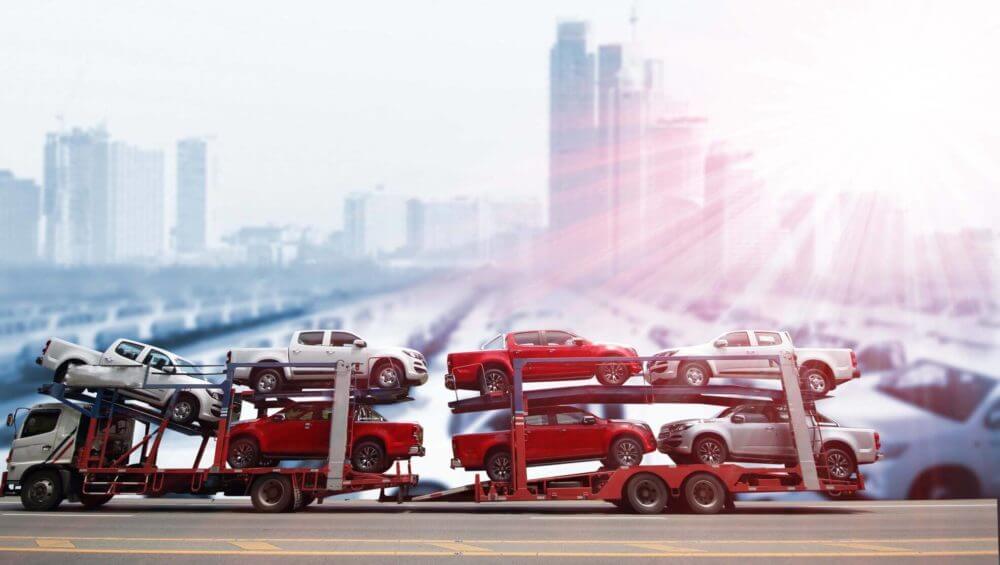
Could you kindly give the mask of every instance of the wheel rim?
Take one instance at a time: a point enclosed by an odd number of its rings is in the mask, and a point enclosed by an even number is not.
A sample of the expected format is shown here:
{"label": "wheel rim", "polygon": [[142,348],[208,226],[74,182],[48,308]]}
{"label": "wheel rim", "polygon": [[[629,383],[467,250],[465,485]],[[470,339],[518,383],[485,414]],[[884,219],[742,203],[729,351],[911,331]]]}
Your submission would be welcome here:
{"label": "wheel rim", "polygon": [[635,465],[638,461],[640,457],[640,448],[634,441],[621,441],[616,447],[616,458],[621,466],[628,466]]}
{"label": "wheel rim", "polygon": [[357,457],[359,470],[367,472],[378,470],[381,458],[381,453],[377,447],[370,445],[365,445],[359,450]]}
{"label": "wheel rim", "polygon": [[700,386],[705,381],[705,375],[703,370],[700,366],[694,365],[686,368],[685,373],[685,378],[688,383],[693,386]]}
{"label": "wheel rim", "polygon": [[277,388],[278,378],[274,372],[269,371],[261,374],[258,378],[257,383],[257,391],[264,393],[272,392]]}
{"label": "wheel rim", "polygon": [[700,479],[692,486],[692,501],[698,505],[705,508],[713,506],[717,499],[717,494],[715,485],[710,481],[706,479]]}
{"label": "wheel rim", "polygon": [[722,447],[720,443],[715,440],[708,439],[699,443],[697,453],[699,458],[703,463],[715,465],[721,464],[723,462]]}
{"label": "wheel rim", "polygon": [[635,488],[635,500],[640,506],[649,508],[657,505],[660,501],[661,492],[657,485],[653,479],[640,479]]}
{"label": "wheel rim", "polygon": [[849,478],[851,471],[850,459],[843,453],[839,451],[835,451],[827,454],[826,458],[828,471],[833,478],[843,480]]}
{"label": "wheel rim", "polygon": [[484,378],[487,392],[503,392],[507,390],[506,376],[502,371],[491,369],[486,372]]}
{"label": "wheel rim", "polygon": [[237,444],[233,447],[231,461],[233,467],[238,468],[243,468],[248,466],[256,457],[256,450],[253,445],[245,442]]}
{"label": "wheel rim", "polygon": [[509,455],[501,454],[492,459],[491,469],[496,480],[505,481],[509,480],[511,475],[511,460]]}
{"label": "wheel rim", "polygon": [[268,507],[274,507],[278,505],[283,497],[285,490],[285,486],[280,480],[271,478],[266,480],[260,489],[260,493],[259,500],[262,505]]}
{"label": "wheel rim", "polygon": [[188,420],[191,416],[193,412],[193,407],[189,401],[183,400],[176,403],[175,404],[172,411],[172,419],[176,422],[183,422]]}
{"label": "wheel rim", "polygon": [[811,390],[816,393],[824,393],[827,387],[825,378],[823,374],[817,371],[810,371],[807,376],[808,383]]}
{"label": "wheel rim", "polygon": [[610,365],[601,365],[601,380],[609,384],[619,384],[625,381],[626,368],[624,365],[616,364]]}
{"label": "wheel rim", "polygon": [[55,484],[50,478],[45,478],[33,483],[29,491],[29,497],[35,504],[45,504],[54,495],[55,489]]}
{"label": "wheel rim", "polygon": [[379,374],[379,385],[383,388],[395,388],[399,387],[399,374],[395,367],[389,366],[382,369]]}

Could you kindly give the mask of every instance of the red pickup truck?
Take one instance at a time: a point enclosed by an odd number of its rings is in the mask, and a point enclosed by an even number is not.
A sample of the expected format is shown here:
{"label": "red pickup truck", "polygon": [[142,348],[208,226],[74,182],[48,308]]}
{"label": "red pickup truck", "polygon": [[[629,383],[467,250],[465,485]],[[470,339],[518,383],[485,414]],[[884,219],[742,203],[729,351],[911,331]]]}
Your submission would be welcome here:
{"label": "red pickup truck", "polygon": [[[638,357],[635,348],[617,345],[593,343],[586,339],[566,331],[558,330],[515,331],[498,335],[484,344],[478,351],[455,353],[448,354],[445,384],[448,389],[479,390],[483,395],[495,392],[507,392],[511,387],[514,359],[566,357]],[[524,366],[522,377],[524,382],[587,379],[594,377],[603,385],[621,385],[632,376],[642,373],[641,363],[632,362],[614,363],[581,362],[577,363],[530,363]]]}
{"label": "red pickup truck", "polygon": [[[269,417],[240,422],[232,426],[227,461],[233,469],[275,465],[275,460],[290,459],[326,459],[329,451],[331,403],[327,402],[301,402],[285,408]],[[414,423],[389,422],[369,406],[361,405],[352,408],[351,436],[349,440],[352,466],[356,471],[374,473],[384,472],[397,460],[424,455],[422,426]]]}
{"label": "red pickup truck", "polygon": [[[644,454],[657,450],[656,439],[650,427],[642,422],[603,419],[571,405],[536,409],[526,417],[526,462],[528,466],[576,461],[601,460],[608,468],[640,465]],[[511,476],[511,433],[507,430],[503,431],[455,435],[452,440],[453,456],[451,468],[463,467],[467,470],[485,470],[491,481],[508,482]]]}

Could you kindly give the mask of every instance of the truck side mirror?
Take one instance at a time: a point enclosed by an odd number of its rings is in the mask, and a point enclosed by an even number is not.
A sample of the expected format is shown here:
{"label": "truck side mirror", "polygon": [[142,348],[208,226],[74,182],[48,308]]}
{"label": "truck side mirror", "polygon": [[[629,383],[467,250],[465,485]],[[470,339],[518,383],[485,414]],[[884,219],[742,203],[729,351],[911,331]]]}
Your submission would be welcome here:
{"label": "truck side mirror", "polygon": [[737,424],[742,424],[746,422],[746,418],[745,415],[740,414],[736,414],[731,417],[731,419],[732,423]]}
{"label": "truck side mirror", "polygon": [[365,340],[361,339],[355,339],[353,342],[354,347],[363,348],[367,347],[367,344]]}
{"label": "truck side mirror", "polygon": [[176,374],[177,370],[176,366],[172,365],[166,365],[161,368],[162,372],[169,374]]}
{"label": "truck side mirror", "polygon": [[575,337],[570,340],[572,346],[581,346],[585,345],[586,341],[584,338],[579,337]]}
{"label": "truck side mirror", "polygon": [[585,415],[583,418],[582,423],[586,425],[592,425],[596,424],[597,420],[595,416],[591,415]]}
{"label": "truck side mirror", "polygon": [[6,418],[6,426],[9,427],[13,426],[13,425],[15,421],[15,417],[13,413],[8,413],[7,417]]}
{"label": "truck side mirror", "polygon": [[276,414],[274,414],[271,418],[272,421],[279,422],[285,421],[285,415],[280,413]]}
{"label": "truck side mirror", "polygon": [[718,339],[714,341],[714,347],[719,348],[726,348],[728,345],[728,341],[725,339]]}

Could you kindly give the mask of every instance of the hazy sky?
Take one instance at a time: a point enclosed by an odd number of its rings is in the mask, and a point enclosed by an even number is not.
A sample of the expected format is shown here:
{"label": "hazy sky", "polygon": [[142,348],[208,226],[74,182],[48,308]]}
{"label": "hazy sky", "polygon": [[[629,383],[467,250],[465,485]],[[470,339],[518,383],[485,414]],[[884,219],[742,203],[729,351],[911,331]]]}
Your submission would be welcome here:
{"label": "hazy sky", "polygon": [[[597,43],[629,39],[629,2],[560,1],[546,2],[307,2],[136,1],[54,2],[6,2],[0,12],[0,167],[41,180],[43,134],[57,127],[60,114],[67,126],[105,123],[114,138],[166,150],[170,172],[176,138],[209,133],[219,140],[225,227],[264,222],[334,226],[340,224],[340,199],[348,192],[381,184],[403,193],[426,195],[476,194],[545,196],[547,169],[547,58],[558,18],[590,19]],[[904,196],[964,190],[955,209],[970,224],[996,220],[996,212],[975,204],[997,192],[998,68],[1000,21],[996,3],[838,2],[821,11],[814,2],[646,1],[639,3],[639,35],[646,53],[665,59],[668,91],[711,120],[714,136],[732,139],[757,152],[760,174],[774,186],[820,190],[882,188]]]}

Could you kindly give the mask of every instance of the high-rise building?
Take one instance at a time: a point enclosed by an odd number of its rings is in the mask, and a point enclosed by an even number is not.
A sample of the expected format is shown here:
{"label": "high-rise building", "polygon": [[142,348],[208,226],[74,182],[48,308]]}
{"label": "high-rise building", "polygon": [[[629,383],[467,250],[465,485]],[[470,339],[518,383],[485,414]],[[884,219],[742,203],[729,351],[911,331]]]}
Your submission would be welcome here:
{"label": "high-rise building", "polygon": [[0,170],[0,245],[0,263],[13,264],[21,264],[34,262],[38,260],[39,233],[41,216],[41,189],[34,180],[16,178],[11,171]]}
{"label": "high-rise building", "polygon": [[75,129],[69,132],[54,132],[47,135],[45,148],[44,207],[46,219],[45,256],[53,263],[63,265],[102,263],[112,260],[111,245],[114,218],[111,212],[111,197],[108,178],[108,158],[109,140],[107,132],[101,127],[87,130]]}
{"label": "high-rise building", "polygon": [[407,249],[412,252],[418,252],[423,250],[425,246],[426,233],[425,206],[421,200],[417,199],[411,199],[406,202],[407,208]]}
{"label": "high-rise building", "polygon": [[354,257],[379,257],[391,255],[398,252],[408,245],[408,213],[407,198],[387,192],[380,186],[373,191],[351,193],[344,201],[344,221],[345,243],[348,255]]}
{"label": "high-rise building", "polygon": [[123,142],[113,142],[110,147],[109,176],[112,225],[111,244],[112,260],[121,262],[138,259],[153,260],[161,259],[164,253],[165,229],[164,159],[162,151],[140,149]]}
{"label": "high-rise building", "polygon": [[691,227],[698,224],[704,190],[703,186],[706,151],[707,147],[704,141],[706,122],[704,118],[684,116],[679,116],[658,120],[647,128],[643,144],[643,190],[640,220],[634,227],[641,231],[642,242],[645,250],[662,250],[668,247],[689,247],[698,244],[698,235],[692,232]]}
{"label": "high-rise building", "polygon": [[558,24],[556,41],[550,50],[549,199],[549,227],[555,231],[563,231],[585,222],[594,211],[595,180],[594,171],[598,164],[593,153],[595,126],[594,104],[595,72],[594,56],[588,49],[589,24],[581,21],[565,21]]}
{"label": "high-rise building", "polygon": [[177,215],[174,238],[176,251],[182,254],[195,254],[205,251],[208,242],[209,192],[214,183],[214,169],[210,154],[209,141],[203,138],[187,138],[177,142],[177,200],[176,211]]}

